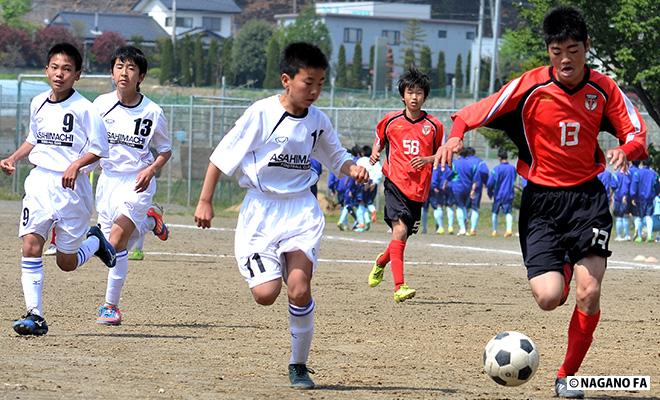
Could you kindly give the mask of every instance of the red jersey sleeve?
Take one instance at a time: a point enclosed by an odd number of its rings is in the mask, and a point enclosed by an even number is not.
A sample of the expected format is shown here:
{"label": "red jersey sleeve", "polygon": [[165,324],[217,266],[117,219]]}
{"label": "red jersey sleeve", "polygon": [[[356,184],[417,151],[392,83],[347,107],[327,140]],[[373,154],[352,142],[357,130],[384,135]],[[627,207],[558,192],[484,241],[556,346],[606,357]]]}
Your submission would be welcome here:
{"label": "red jersey sleeve", "polygon": [[628,160],[635,160],[644,159],[648,157],[646,146],[646,140],[647,130],[646,125],[639,112],[630,100],[621,90],[609,77],[603,76],[601,79],[610,84],[609,97],[604,114],[603,129],[615,134],[621,144],[620,148],[625,152]]}

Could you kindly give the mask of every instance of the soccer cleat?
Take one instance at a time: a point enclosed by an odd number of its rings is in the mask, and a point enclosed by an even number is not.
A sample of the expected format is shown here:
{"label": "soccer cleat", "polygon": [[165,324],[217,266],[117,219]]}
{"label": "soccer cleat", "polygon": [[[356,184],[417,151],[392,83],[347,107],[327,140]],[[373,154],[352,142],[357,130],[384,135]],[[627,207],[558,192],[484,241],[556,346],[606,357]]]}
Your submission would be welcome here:
{"label": "soccer cleat", "polygon": [[402,284],[399,288],[399,289],[395,291],[394,295],[394,299],[396,303],[399,303],[412,298],[416,295],[416,290],[409,287],[406,284]]}
{"label": "soccer cleat", "polygon": [[371,221],[372,223],[376,223],[377,221],[377,212],[375,211],[374,210],[371,214]]}
{"label": "soccer cleat", "polygon": [[492,231],[491,234],[492,237],[497,237],[497,231]]}
{"label": "soccer cleat", "polygon": [[100,324],[109,325],[121,325],[122,316],[120,311],[116,305],[105,304],[98,307],[96,323]]}
{"label": "soccer cleat", "polygon": [[48,331],[48,327],[46,322],[44,318],[40,316],[35,314],[30,310],[27,314],[20,319],[15,321],[13,325],[13,329],[20,335],[29,335],[40,336],[46,334]]}
{"label": "soccer cleat", "polygon": [[453,227],[448,227],[447,232],[449,235],[453,235],[454,234],[454,230]]}
{"label": "soccer cleat", "polygon": [[368,282],[370,287],[376,287],[382,282],[383,278],[384,271],[385,265],[378,265],[377,260],[384,254],[382,253],[377,256],[377,257],[375,262],[369,275]]}
{"label": "soccer cleat", "polygon": [[475,230],[470,230],[468,234],[467,232],[467,236],[475,236],[477,235],[477,231]]}
{"label": "soccer cleat", "polygon": [[637,236],[634,240],[635,243],[642,243],[642,241],[643,241],[641,236]]}
{"label": "soccer cleat", "polygon": [[56,255],[57,251],[57,248],[55,244],[51,243],[49,247],[45,250],[43,254],[46,256],[49,256]]}
{"label": "soccer cleat", "polygon": [[441,225],[436,231],[437,234],[442,235],[446,232],[445,231],[443,227]]}
{"label": "soccer cleat", "polygon": [[345,231],[347,228],[348,227],[340,222],[338,222],[337,225],[340,231]]}
{"label": "soccer cleat", "polygon": [[557,378],[555,382],[555,392],[557,397],[565,398],[580,399],[584,398],[584,393],[582,390],[568,389],[566,377],[563,378]]}
{"label": "soccer cleat", "polygon": [[159,204],[154,204],[147,212],[147,216],[154,219],[155,223],[153,230],[154,235],[158,237],[160,240],[165,241],[169,238],[169,231],[166,225],[163,220],[163,209]]}
{"label": "soccer cleat", "polygon": [[307,367],[306,364],[289,364],[288,369],[290,384],[291,387],[297,389],[313,389],[315,385],[311,378],[310,379],[309,373],[314,374],[315,372]]}
{"label": "soccer cleat", "polygon": [[507,231],[504,233],[504,237],[511,237],[513,235],[512,231]]}
{"label": "soccer cleat", "polygon": [[128,256],[128,260],[136,260],[140,261],[144,259],[144,252],[140,249],[135,248],[130,252]]}
{"label": "soccer cleat", "polygon": [[573,266],[569,263],[563,263],[563,269],[562,273],[564,278],[564,284],[563,291],[561,299],[559,306],[564,305],[567,300],[570,290],[570,283],[572,278],[573,272]]}
{"label": "soccer cleat", "polygon": [[459,233],[458,231],[457,236],[463,236],[467,235],[467,233],[465,229],[459,229]]}
{"label": "soccer cleat", "polygon": [[116,252],[113,246],[107,241],[100,228],[100,226],[91,226],[88,232],[87,237],[94,236],[98,238],[99,242],[99,247],[95,254],[108,268],[113,268],[116,263]]}

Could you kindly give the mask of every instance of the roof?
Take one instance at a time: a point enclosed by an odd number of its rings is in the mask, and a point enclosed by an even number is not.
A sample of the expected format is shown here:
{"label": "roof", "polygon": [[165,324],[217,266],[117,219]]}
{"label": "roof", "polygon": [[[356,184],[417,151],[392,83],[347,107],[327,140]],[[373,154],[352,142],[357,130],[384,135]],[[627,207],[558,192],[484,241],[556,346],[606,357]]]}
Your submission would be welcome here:
{"label": "roof", "polygon": [[[352,15],[329,13],[318,13],[317,17],[323,18],[346,19],[358,19],[378,21],[409,21],[412,19],[408,17],[376,16],[364,15]],[[446,19],[416,19],[420,23],[443,24],[466,25],[478,25],[477,21]],[[296,19],[300,14],[278,14],[273,17],[277,20],[282,19]]]}
{"label": "roof", "polygon": [[[239,13],[242,11],[233,0],[187,0],[177,2],[176,9],[178,10],[193,11],[199,11],[219,13]],[[172,0],[159,0],[168,10],[172,10]],[[133,7],[133,10],[142,10],[142,7],[146,1],[142,0]]]}
{"label": "roof", "polygon": [[[134,36],[141,36],[145,42],[155,42],[158,38],[170,35],[153,19],[147,15],[110,13],[77,12],[69,11],[64,11],[57,14],[49,25],[55,25],[64,26],[77,32],[82,33],[82,38],[92,40],[98,36],[98,32],[105,32],[112,31],[120,33],[125,39],[129,39]],[[95,22],[98,14],[98,24]],[[91,31],[99,31],[94,33]]]}

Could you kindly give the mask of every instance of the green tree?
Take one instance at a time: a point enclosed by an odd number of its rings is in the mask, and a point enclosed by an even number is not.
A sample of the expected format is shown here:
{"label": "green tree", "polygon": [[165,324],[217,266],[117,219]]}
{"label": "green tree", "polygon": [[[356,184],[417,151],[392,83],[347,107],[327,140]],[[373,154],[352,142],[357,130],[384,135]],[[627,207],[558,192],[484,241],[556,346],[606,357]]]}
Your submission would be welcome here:
{"label": "green tree", "polygon": [[411,48],[406,48],[404,52],[403,69],[406,70],[412,67],[415,67],[416,65],[414,50]]}
{"label": "green tree", "polygon": [[193,68],[194,78],[193,80],[196,87],[206,86],[207,84],[206,75],[207,77],[206,68],[206,64],[204,58],[204,52],[201,37],[197,36],[194,41],[193,54]]}
{"label": "green tree", "polygon": [[[660,3],[656,0],[604,0],[598,1],[576,0],[569,3],[582,10],[588,27],[591,40],[591,54],[601,63],[604,70],[615,75],[618,80],[635,92],[653,120],[660,125],[660,53],[657,46],[660,41]],[[520,8],[520,17],[525,23],[524,27],[504,36],[502,56],[513,56],[515,60],[529,60],[521,65],[523,70],[542,65],[548,64],[548,56],[542,33],[542,20],[549,8],[560,3],[567,5],[568,1],[542,0],[529,0],[529,7]]]}
{"label": "green tree", "polygon": [[280,28],[281,48],[283,48],[287,45],[294,42],[303,41],[311,43],[316,45],[329,57],[332,51],[332,40],[328,29],[324,22],[317,16],[313,5],[309,5],[302,9],[295,21],[291,24],[284,27]]}
{"label": "green tree", "polygon": [[160,55],[160,70],[159,83],[162,85],[172,81],[175,73],[174,68],[173,49],[171,40],[168,38],[162,38],[157,41],[157,48]]}
{"label": "green tree", "polygon": [[232,69],[232,65],[231,58],[233,46],[233,38],[228,38],[223,42],[221,52],[220,68],[219,73],[219,77],[225,77],[225,85],[234,85],[234,74]]}
{"label": "green tree", "polygon": [[443,94],[446,89],[447,81],[445,54],[443,51],[439,51],[438,56],[438,61],[436,69],[437,69],[437,79],[438,87],[442,92]]}
{"label": "green tree", "polygon": [[281,86],[279,64],[280,52],[279,41],[277,37],[273,36],[269,41],[266,55],[267,59],[266,68],[266,73],[264,81],[264,88],[274,89],[282,87]]}
{"label": "green tree", "polygon": [[463,84],[463,73],[462,60],[462,56],[459,52],[456,59],[454,75],[456,86],[459,90],[462,90]]}
{"label": "green tree", "polygon": [[246,22],[236,36],[232,51],[232,68],[235,78],[235,84],[242,85],[253,85],[258,87],[262,86],[265,77],[266,63],[266,49],[268,42],[274,33],[273,26],[265,21],[252,19]]}
{"label": "green tree", "polygon": [[180,61],[179,74],[178,79],[178,83],[184,86],[188,86],[192,85],[193,81],[192,67],[191,58],[192,54],[191,49],[192,41],[190,37],[186,35],[181,39],[176,42],[177,48],[176,53],[177,57]]}
{"label": "green tree", "polygon": [[335,86],[342,88],[347,88],[347,75],[346,58],[345,49],[342,43],[339,49],[338,53],[338,57],[336,71],[336,77]]}
{"label": "green tree", "polygon": [[356,43],[354,47],[353,57],[352,62],[351,69],[349,77],[349,87],[359,89],[363,87],[362,80],[362,47],[360,43]]}
{"label": "green tree", "polygon": [[375,55],[375,46],[371,44],[369,51],[369,59],[368,74],[369,84],[372,84],[373,80],[374,69]]}
{"label": "green tree", "polygon": [[[479,91],[483,92],[487,92],[489,88],[489,73],[481,73],[479,84]],[[483,58],[481,61],[481,68],[480,66],[481,71],[490,71],[491,61],[492,63],[492,58]]]}
{"label": "green tree", "polygon": [[[471,70],[472,60],[471,61],[472,57],[471,51],[468,51],[468,54],[466,60],[465,77],[465,81],[467,85],[470,85]],[[469,93],[472,90],[468,90]]]}
{"label": "green tree", "polygon": [[217,39],[212,39],[209,45],[206,61],[206,65],[207,79],[208,84],[212,86],[216,86],[218,82],[219,73],[220,67],[220,45]]}
{"label": "green tree", "polygon": [[430,76],[432,68],[431,51],[429,46],[423,45],[420,51],[420,57],[419,70],[424,73]]}
{"label": "green tree", "polygon": [[23,20],[23,18],[32,8],[32,0],[0,0],[0,22],[1,22],[11,27],[17,28],[21,27],[24,28],[26,24]]}
{"label": "green tree", "polygon": [[[413,59],[419,52],[421,47],[425,41],[426,35],[419,21],[414,19],[408,21],[402,35],[403,37],[402,41],[403,47],[406,51],[406,55],[408,49],[411,49],[413,54]],[[405,64],[405,57],[404,62]]]}

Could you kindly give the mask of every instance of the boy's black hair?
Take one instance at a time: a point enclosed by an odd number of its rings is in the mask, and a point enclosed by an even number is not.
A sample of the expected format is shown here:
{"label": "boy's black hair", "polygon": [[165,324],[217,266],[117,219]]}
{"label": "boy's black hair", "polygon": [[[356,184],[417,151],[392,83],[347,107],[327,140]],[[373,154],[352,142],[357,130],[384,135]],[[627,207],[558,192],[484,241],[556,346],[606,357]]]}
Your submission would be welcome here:
{"label": "boy's black hair", "polygon": [[547,47],[552,43],[561,43],[571,39],[586,44],[588,37],[588,30],[582,13],[576,8],[569,6],[560,6],[552,9],[544,16],[543,25],[544,40]]}
{"label": "boy's black hair", "polygon": [[401,96],[403,99],[406,88],[412,88],[417,87],[421,88],[424,92],[424,98],[427,99],[430,89],[430,78],[425,74],[420,71],[414,67],[410,67],[406,72],[404,72],[401,76],[398,82],[398,89]]}
{"label": "boy's black hair", "polygon": [[633,160],[632,163],[632,165],[636,166],[634,167],[639,167],[640,163],[640,161],[638,160]]}
{"label": "boy's black hair", "polygon": [[652,165],[652,161],[651,157],[648,158],[640,161],[642,166],[646,166],[650,167]]}
{"label": "boy's black hair", "polygon": [[[148,62],[143,52],[139,48],[130,45],[126,45],[116,49],[113,54],[110,61],[110,66],[111,74],[118,59],[122,62],[125,62],[129,60],[135,63],[138,68],[140,74],[146,74],[148,69]],[[140,91],[140,84],[138,83],[136,88],[139,93]]]}
{"label": "boy's black hair", "polygon": [[362,152],[364,156],[370,156],[372,152],[372,150],[371,146],[367,145],[364,145],[362,148]]}
{"label": "boy's black hair", "polygon": [[285,47],[282,53],[279,66],[281,74],[287,74],[292,80],[300,69],[305,69],[310,68],[326,70],[330,67],[326,56],[318,46],[305,42],[294,42]]}
{"label": "boy's black hair", "polygon": [[466,148],[467,154],[468,156],[472,156],[476,155],[476,151],[473,147],[469,146]]}
{"label": "boy's black hair", "polygon": [[360,146],[356,144],[356,145],[353,146],[350,151],[351,154],[356,157],[361,156],[361,154],[362,150]]}
{"label": "boy's black hair", "polygon": [[501,148],[498,152],[498,158],[506,160],[507,158],[508,160],[508,153],[505,149]]}
{"label": "boy's black hair", "polygon": [[70,57],[74,61],[75,67],[75,72],[81,71],[82,67],[82,56],[79,50],[75,46],[71,44],[66,42],[62,42],[54,45],[49,51],[47,57],[47,64],[49,64],[52,57],[57,54],[64,54]]}

